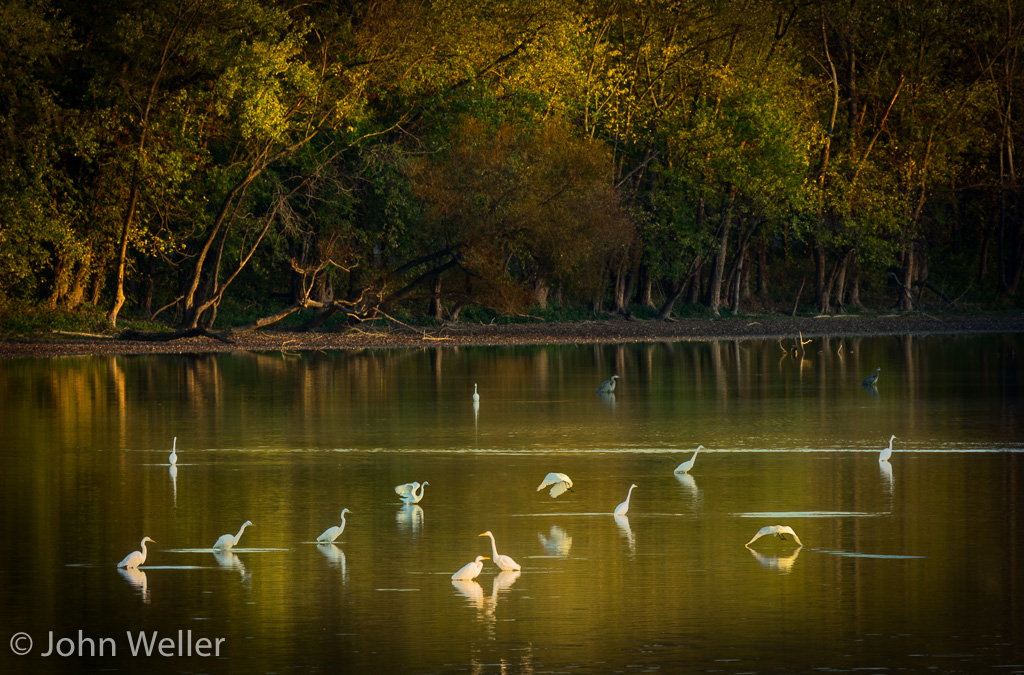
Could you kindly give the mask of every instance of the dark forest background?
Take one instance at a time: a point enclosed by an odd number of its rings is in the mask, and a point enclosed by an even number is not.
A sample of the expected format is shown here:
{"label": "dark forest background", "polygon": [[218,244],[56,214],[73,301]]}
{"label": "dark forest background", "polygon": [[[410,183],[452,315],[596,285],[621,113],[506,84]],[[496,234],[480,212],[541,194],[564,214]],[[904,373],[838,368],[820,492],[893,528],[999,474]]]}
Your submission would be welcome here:
{"label": "dark forest background", "polygon": [[664,319],[678,313],[789,311],[799,303],[814,313],[918,308],[919,304],[1017,307],[1024,262],[1024,217],[1015,150],[1024,80],[1024,9],[1013,0],[688,1],[444,0],[420,2],[227,0],[7,0],[0,5],[0,318],[27,313],[79,313],[114,328],[120,320],[148,320],[175,327],[329,326],[384,317],[442,321],[499,316],[580,316],[598,311]]}

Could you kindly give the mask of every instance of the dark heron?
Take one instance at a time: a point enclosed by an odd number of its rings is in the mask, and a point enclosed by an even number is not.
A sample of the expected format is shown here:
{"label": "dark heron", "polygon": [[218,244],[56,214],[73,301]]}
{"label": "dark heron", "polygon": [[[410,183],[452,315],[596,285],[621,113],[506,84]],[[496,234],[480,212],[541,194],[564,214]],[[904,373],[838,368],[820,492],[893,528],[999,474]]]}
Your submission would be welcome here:
{"label": "dark heron", "polygon": [[874,386],[878,379],[881,368],[879,366],[875,371],[875,372],[867,376],[863,381],[863,385],[868,386]]}

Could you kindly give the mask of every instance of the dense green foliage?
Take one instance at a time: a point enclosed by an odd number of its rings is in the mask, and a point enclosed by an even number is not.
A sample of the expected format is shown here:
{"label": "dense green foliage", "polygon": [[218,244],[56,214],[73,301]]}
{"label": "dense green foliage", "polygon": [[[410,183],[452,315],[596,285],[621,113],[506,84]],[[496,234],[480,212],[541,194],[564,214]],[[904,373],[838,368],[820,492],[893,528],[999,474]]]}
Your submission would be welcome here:
{"label": "dense green foliage", "polygon": [[584,308],[669,317],[676,302],[734,311],[792,306],[800,294],[819,313],[862,307],[861,294],[875,304],[911,310],[923,299],[1015,302],[1024,268],[1024,196],[1016,175],[1017,93],[1024,91],[1024,14],[1014,2],[832,2],[479,0],[302,2],[274,0],[155,0],[83,4],[68,0],[9,0],[0,7],[0,312],[10,316],[27,308],[100,312],[115,326],[120,313],[180,326],[255,327],[284,319],[297,328],[401,314],[449,321],[483,309],[506,315]]}

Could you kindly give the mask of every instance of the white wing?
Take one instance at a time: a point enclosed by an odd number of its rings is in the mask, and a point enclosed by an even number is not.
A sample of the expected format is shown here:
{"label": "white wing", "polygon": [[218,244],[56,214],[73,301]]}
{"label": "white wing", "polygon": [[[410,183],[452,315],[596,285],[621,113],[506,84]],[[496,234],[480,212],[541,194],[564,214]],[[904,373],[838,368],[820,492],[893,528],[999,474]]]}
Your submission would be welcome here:
{"label": "white wing", "polygon": [[395,486],[395,491],[401,498],[411,498],[415,489],[419,487],[419,482],[414,482],[401,485]]}
{"label": "white wing", "polygon": [[551,485],[562,481],[562,474],[551,472],[546,475],[540,485],[537,488],[537,492]]}

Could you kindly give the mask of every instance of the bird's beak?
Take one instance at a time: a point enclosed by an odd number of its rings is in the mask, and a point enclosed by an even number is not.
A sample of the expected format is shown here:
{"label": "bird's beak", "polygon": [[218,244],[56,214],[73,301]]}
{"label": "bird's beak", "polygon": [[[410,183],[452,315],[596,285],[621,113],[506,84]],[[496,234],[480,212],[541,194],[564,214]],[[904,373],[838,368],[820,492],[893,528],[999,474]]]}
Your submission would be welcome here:
{"label": "bird's beak", "polygon": [[484,559],[491,559],[491,558],[486,556],[484,557],[482,558]]}
{"label": "bird's beak", "polygon": [[486,533],[482,533],[477,536],[486,536]]}

